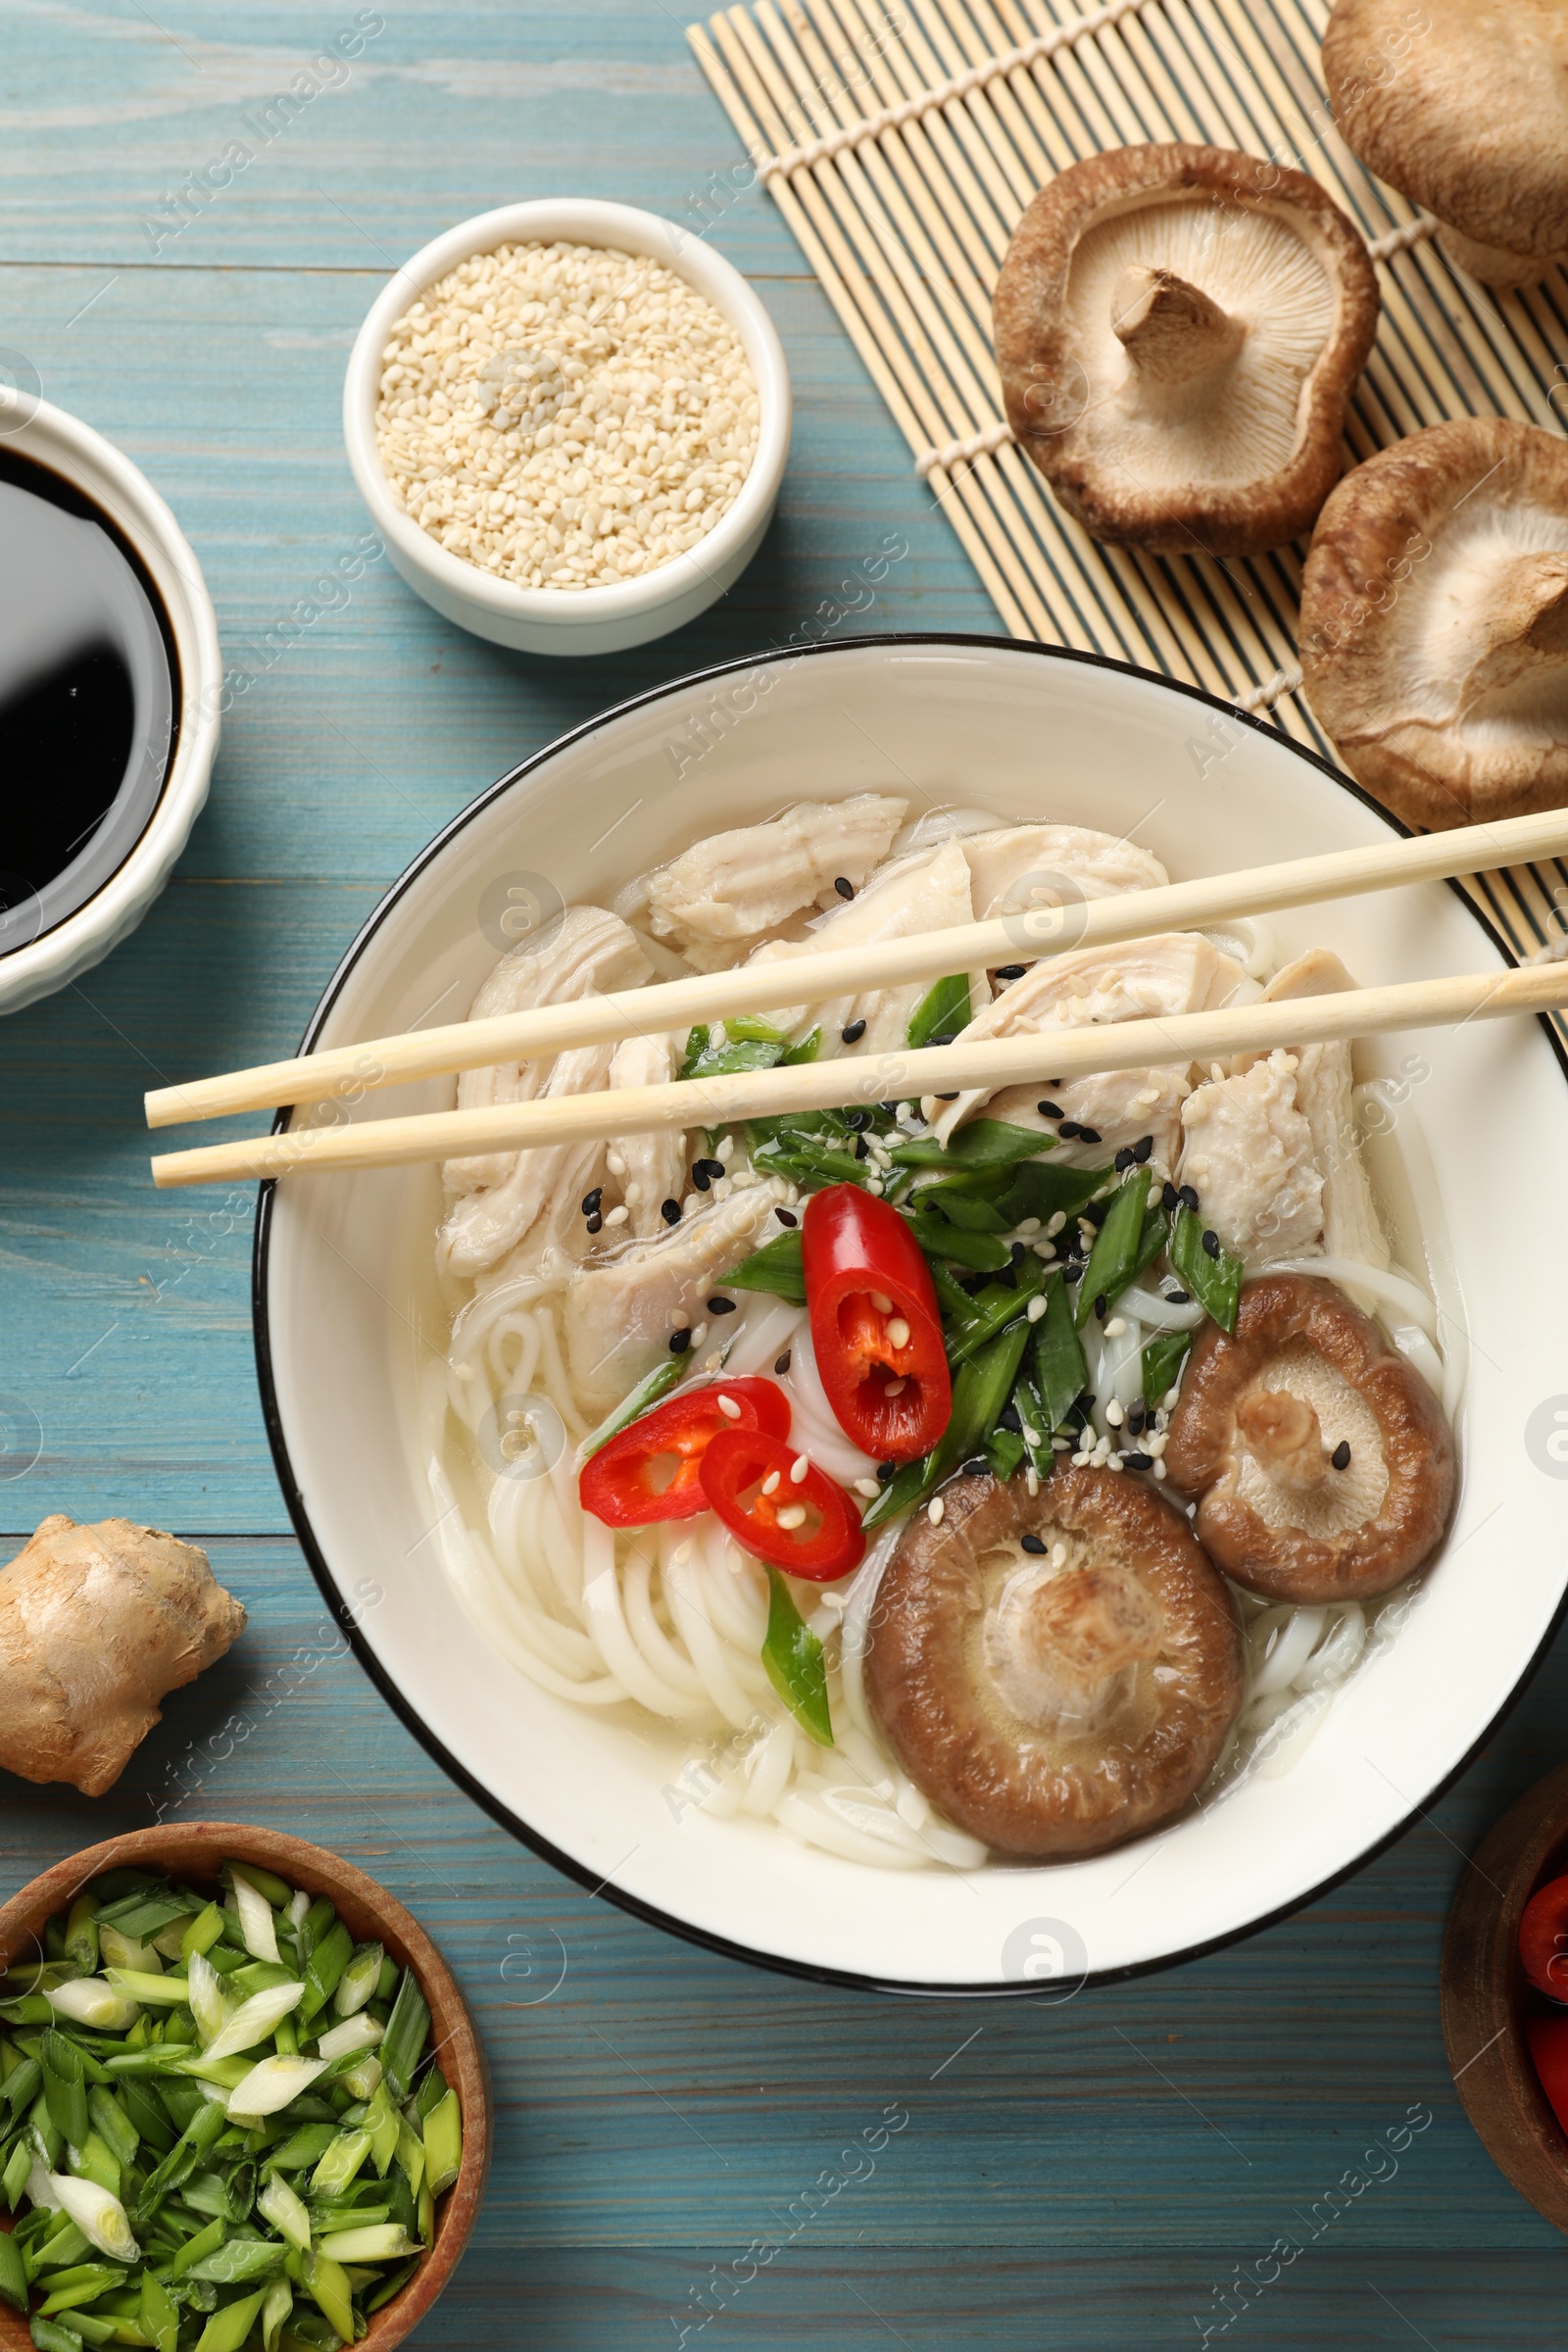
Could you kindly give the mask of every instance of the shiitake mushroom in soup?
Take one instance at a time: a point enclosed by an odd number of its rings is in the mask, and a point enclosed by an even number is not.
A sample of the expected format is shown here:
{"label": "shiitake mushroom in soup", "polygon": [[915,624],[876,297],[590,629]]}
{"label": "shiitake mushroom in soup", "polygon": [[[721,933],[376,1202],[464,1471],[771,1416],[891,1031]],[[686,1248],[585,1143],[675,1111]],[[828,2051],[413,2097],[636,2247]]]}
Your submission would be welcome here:
{"label": "shiitake mushroom in soup", "polygon": [[1002,1854],[1044,1862],[1090,1855],[1159,1825],[1180,1810],[1215,1763],[1243,1700],[1243,1649],[1234,1601],[1180,1513],[1148,1488],[1114,1471],[1064,1467],[1032,1498],[1023,1483],[971,1474],[949,1485],[939,1525],[918,1514],[906,1529],[881,1580],[866,1651],[865,1688],[878,1724],[907,1776],[950,1819]]}

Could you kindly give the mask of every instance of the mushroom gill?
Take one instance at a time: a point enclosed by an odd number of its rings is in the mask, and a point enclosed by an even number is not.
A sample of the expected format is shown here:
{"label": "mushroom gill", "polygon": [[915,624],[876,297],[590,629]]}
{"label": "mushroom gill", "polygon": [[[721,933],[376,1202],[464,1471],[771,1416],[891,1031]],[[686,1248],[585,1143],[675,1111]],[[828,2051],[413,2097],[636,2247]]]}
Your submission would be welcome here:
{"label": "mushroom gill", "polygon": [[1034,197],[1011,240],[995,292],[996,348],[1009,423],[1063,504],[1096,537],[1171,552],[1260,553],[1305,531],[1340,470],[1344,409],[1374,336],[1380,300],[1365,245],[1347,219],[1306,176],[1227,150],[1178,144],[1122,148],[1070,167]]}
{"label": "mushroom gill", "polygon": [[1299,654],[1306,695],[1352,774],[1408,824],[1432,830],[1568,803],[1568,445],[1558,434],[1500,418],[1470,418],[1427,428],[1369,460],[1344,478],[1323,509],[1304,569]]}
{"label": "mushroom gill", "polygon": [[1423,0],[1418,12],[1405,0],[1339,0],[1323,41],[1323,65],[1335,122],[1350,148],[1378,176],[1435,215],[1443,225],[1442,242],[1453,261],[1486,283],[1504,287],[1531,283],[1568,256],[1568,13],[1558,0]]}
{"label": "mushroom gill", "polygon": [[1311,1603],[1367,1598],[1390,1589],[1424,1563],[1446,1531],[1455,1486],[1453,1447],[1442,1411],[1420,1375],[1389,1347],[1377,1327],[1326,1281],[1275,1272],[1247,1285],[1233,1338],[1207,1324],[1193,1347],[1170,1426],[1164,1465],[1173,1487],[1196,1502],[1195,1528],[1207,1554],[1238,1583],[1274,1598]]}
{"label": "mushroom gill", "polygon": [[865,1660],[866,1690],[879,1725],[907,1776],[947,1816],[999,1852],[1040,1861],[1096,1853],[1159,1824],[1185,1804],[1216,1760],[1242,1702],[1244,1658],[1233,1600],[1181,1515],[1141,1483],[1105,1470],[1057,1469],[1033,1499],[1023,1485],[971,1474],[948,1485],[940,1526],[918,1515],[906,1530],[880,1583]]}

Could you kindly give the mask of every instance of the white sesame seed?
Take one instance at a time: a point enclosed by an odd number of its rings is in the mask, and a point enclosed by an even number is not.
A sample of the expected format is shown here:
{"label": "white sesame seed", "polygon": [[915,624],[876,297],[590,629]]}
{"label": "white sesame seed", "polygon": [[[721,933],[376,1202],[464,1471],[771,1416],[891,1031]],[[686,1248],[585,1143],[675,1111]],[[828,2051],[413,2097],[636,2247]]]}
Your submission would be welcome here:
{"label": "white sesame seed", "polygon": [[1164,1461],[1156,1457],[1152,1462],[1152,1475],[1155,1480],[1161,1480],[1167,1475]]}
{"label": "white sesame seed", "polygon": [[1037,1448],[1042,1445],[1041,1433],[1026,1424],[1022,1424],[1020,1433],[1029,1446]]}
{"label": "white sesame seed", "polygon": [[870,1302],[874,1310],[884,1316],[892,1314],[892,1299],[880,1292],[871,1292]]}
{"label": "white sesame seed", "polygon": [[696,1325],[692,1330],[691,1341],[694,1348],[701,1346],[708,1336],[709,1327],[706,1320]]}
{"label": "white sesame seed", "polygon": [[907,1346],[910,1336],[910,1326],[905,1318],[901,1316],[890,1319],[886,1326],[886,1338],[889,1345],[896,1350],[901,1350]]}
{"label": "white sesame seed", "polygon": [[889,1398],[895,1397],[902,1394],[906,1384],[906,1380],[904,1376],[889,1381],[884,1384],[884,1396]]}
{"label": "white sesame seed", "polygon": [[727,1133],[718,1141],[713,1155],[726,1164],[732,1156],[735,1147],[735,1138]]}
{"label": "white sesame seed", "polygon": [[716,1400],[720,1411],[729,1419],[737,1420],[741,1417],[742,1406],[728,1395],[720,1394]]}
{"label": "white sesame seed", "polygon": [[612,1152],[607,1154],[607,1168],[612,1176],[619,1178],[624,1176],[626,1171],[626,1163],[619,1153]]}
{"label": "white sesame seed", "polygon": [[880,1198],[884,1190],[883,1182],[875,1176],[866,1178],[864,1188],[867,1193],[874,1197]]}
{"label": "white sesame seed", "polygon": [[617,1205],[605,1213],[604,1222],[606,1227],[617,1226],[627,1221],[630,1211],[625,1205]]}
{"label": "white sesame seed", "polygon": [[633,1180],[624,1186],[624,1200],[628,1206],[636,1206],[643,1198],[644,1188],[640,1182]]}
{"label": "white sesame seed", "polygon": [[1042,1222],[1039,1217],[1031,1216],[1022,1220],[1016,1229],[1020,1238],[1029,1239],[1040,1233]]}
{"label": "white sesame seed", "polygon": [[855,1492],[868,1499],[875,1499],[882,1491],[874,1478],[860,1478],[854,1482]]}
{"label": "white sesame seed", "polygon": [[1065,1228],[1066,1216],[1064,1211],[1058,1210],[1053,1213],[1045,1229],[1047,1239],[1054,1239]]}
{"label": "white sesame seed", "polygon": [[1167,1413],[1173,1410],[1178,1400],[1179,1393],[1178,1389],[1174,1386],[1160,1398],[1160,1410]]}
{"label": "white sesame seed", "polygon": [[1143,1441],[1143,1449],[1149,1453],[1156,1460],[1164,1453],[1168,1441],[1167,1433],[1157,1432],[1152,1435],[1146,1435]]}
{"label": "white sesame seed", "polygon": [[1126,1321],[1119,1315],[1108,1320],[1103,1327],[1103,1336],[1107,1339],[1117,1338],[1125,1335],[1127,1328]]}
{"label": "white sesame seed", "polygon": [[1032,1499],[1038,1495],[1041,1483],[1039,1473],[1030,1465],[1026,1470],[1025,1477],[1026,1492]]}
{"label": "white sesame seed", "polygon": [[1124,1409],[1119,1400],[1113,1397],[1105,1405],[1105,1419],[1114,1428],[1122,1426],[1125,1416]]}
{"label": "white sesame seed", "polygon": [[938,1496],[932,1499],[927,1508],[928,1523],[934,1527],[941,1523],[945,1510],[944,1497]]}
{"label": "white sesame seed", "polygon": [[1058,1541],[1054,1544],[1051,1555],[1051,1564],[1053,1568],[1059,1569],[1064,1566],[1067,1558],[1067,1548],[1064,1543]]}
{"label": "white sesame seed", "polygon": [[789,1474],[791,1483],[797,1486],[805,1482],[810,1466],[808,1457],[805,1454],[801,1454],[792,1463]]}
{"label": "white sesame seed", "polygon": [[1070,1451],[1072,1447],[1072,1441],[1066,1437],[1053,1436],[1052,1445],[1054,1450],[1060,1452]]}
{"label": "white sesame seed", "polygon": [[780,1484],[781,1474],[775,1470],[768,1474],[761,1484],[760,1493],[769,1495],[776,1492]]}
{"label": "white sesame seed", "polygon": [[777,1526],[788,1531],[793,1531],[804,1524],[807,1516],[806,1507],[800,1504],[791,1504],[777,1511]]}
{"label": "white sesame seed", "polygon": [[1036,1323],[1043,1318],[1047,1310],[1047,1301],[1043,1296],[1036,1296],[1029,1300],[1026,1309],[1026,1318],[1029,1323]]}
{"label": "white sesame seed", "polygon": [[1103,1466],[1112,1471],[1120,1472],[1123,1468],[1123,1460],[1120,1452],[1110,1451],[1105,1457]]}

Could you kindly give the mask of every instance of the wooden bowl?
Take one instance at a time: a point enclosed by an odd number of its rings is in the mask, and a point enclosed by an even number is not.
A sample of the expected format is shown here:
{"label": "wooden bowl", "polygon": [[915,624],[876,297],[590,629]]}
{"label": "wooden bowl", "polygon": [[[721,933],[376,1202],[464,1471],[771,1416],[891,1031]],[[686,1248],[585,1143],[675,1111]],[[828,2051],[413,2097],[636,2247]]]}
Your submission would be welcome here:
{"label": "wooden bowl", "polygon": [[[66,1909],[85,1882],[117,1867],[140,1866],[192,1883],[215,1885],[223,1859],[254,1863],[314,1895],[325,1894],[358,1941],[380,1941],[398,1965],[412,1965],[431,2012],[431,2047],[439,2050],[441,2068],[461,2099],[464,2138],[461,2176],[438,2203],[433,2246],[404,2289],[372,2317],[356,2352],[389,2352],[418,2325],[438,2297],[463,2254],[481,2202],[491,2156],[490,2101],[482,2051],[466,2001],[433,1943],[407,1910],[367,1875],[327,1850],[288,1835],[236,1824],[190,1822],[133,1832],[82,1850],[35,1879],[0,1908],[0,1965],[29,1957],[49,1918]],[[0,2302],[0,2352],[33,2352],[27,2324]]]}
{"label": "wooden bowl", "polygon": [[1545,2098],[1530,2056],[1524,2026],[1533,1995],[1518,1959],[1517,1942],[1521,1913],[1538,1886],[1568,1870],[1568,1765],[1563,1765],[1528,1789],[1493,1828],[1473,1858],[1449,1913],[1441,1965],[1442,2019],[1448,2063],[1469,2119],[1494,2161],[1526,2199],[1558,2229],[1568,2233],[1568,2138]]}

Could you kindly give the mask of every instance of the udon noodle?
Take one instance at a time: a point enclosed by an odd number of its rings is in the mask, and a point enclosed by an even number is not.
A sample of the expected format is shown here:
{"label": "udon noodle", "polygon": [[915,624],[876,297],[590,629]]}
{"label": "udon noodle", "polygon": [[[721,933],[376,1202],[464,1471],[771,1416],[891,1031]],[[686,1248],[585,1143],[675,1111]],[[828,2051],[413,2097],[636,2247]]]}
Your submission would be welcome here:
{"label": "udon noodle", "polygon": [[[788,1587],[820,1649],[833,1744],[812,1738],[762,1663],[771,1604],[768,1570],[713,1511],[616,1528],[582,1507],[578,1481],[591,1434],[675,1344],[683,1382],[767,1378],[788,1397],[790,1444],[861,1504],[881,1495],[889,1474],[841,1426],[817,1363],[807,1307],[725,1280],[765,1239],[792,1229],[811,1193],[741,1130],[694,1134],[464,1162],[450,1167],[437,1261],[452,1316],[448,1351],[422,1375],[422,1443],[445,1566],[466,1612],[519,1676],[556,1699],[662,1725],[686,1758],[671,1770],[675,1810],[760,1824],[858,1864],[969,1870],[998,1848],[951,1820],[902,1761],[868,1686],[867,1655],[885,1576],[911,1523],[906,1514],[877,1527],[852,1575]],[[1355,1302],[1454,1420],[1466,1371],[1434,1184],[1412,1114],[1376,1085],[1354,1087],[1347,1048],[1206,1070],[1150,1070],[999,1098],[899,1104],[869,1141],[873,1192],[900,1197],[890,1153],[910,1137],[951,1138],[977,1114],[1038,1129],[1048,1164],[1106,1168],[1106,1187],[1147,1164],[1155,1201],[1188,1185],[1249,1276],[1310,1277]],[[701,843],[622,894],[613,911],[576,908],[504,960],[475,1001],[474,1014],[773,956],[806,999],[771,1017],[775,1034],[827,1054],[903,1047],[927,994],[923,986],[810,1004],[808,962],[814,943],[836,947],[1027,906],[1043,886],[1092,897],[1165,880],[1154,858],[1100,834],[960,808],[905,828],[899,802],[865,794]],[[1348,1681],[1396,1633],[1418,1587],[1412,1576],[1388,1591],[1302,1602],[1230,1582],[1242,1642],[1242,1701],[1191,1801],[1218,1803],[1243,1776],[1291,1770]],[[1322,957],[1284,966],[1269,928],[1260,922],[1205,938],[1162,941],[969,976],[968,1025],[995,1035],[1012,998],[1056,990],[1049,1019],[1114,1019],[1322,987]],[[1074,1475],[1104,1470],[1172,1500],[1161,1459],[1184,1390],[1146,1399],[1147,1348],[1206,1322],[1160,1255],[1082,1329],[1088,1405],[1042,1443]],[[695,1055],[758,1041],[646,1038],[463,1079],[465,1103],[662,1080],[676,1083]],[[1081,1263],[1096,1226],[1061,1213],[1004,1236],[1015,1262],[1031,1250],[1051,1272]],[[1011,1483],[1039,1494],[1037,1468],[1023,1465]],[[1050,974],[1079,970],[1065,998]]]}

